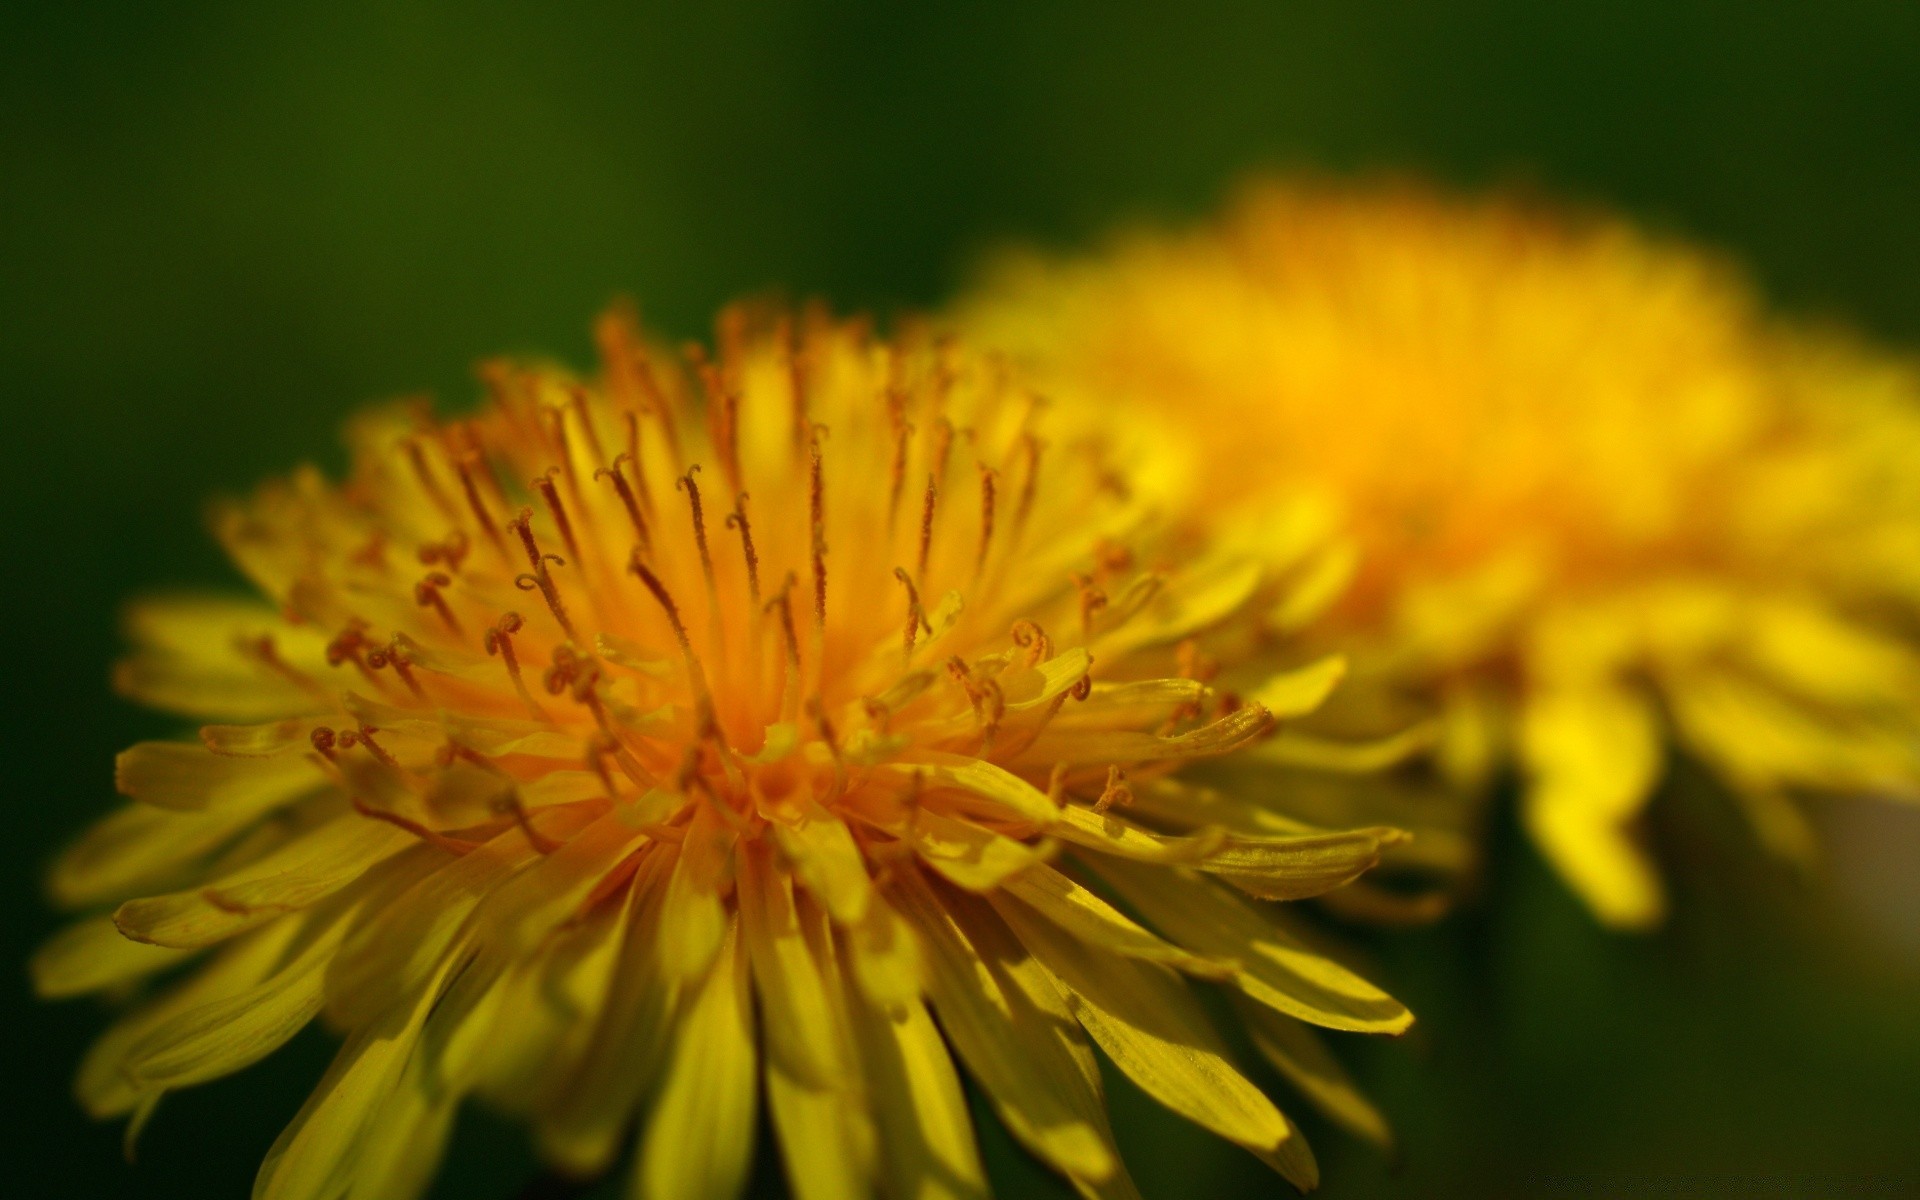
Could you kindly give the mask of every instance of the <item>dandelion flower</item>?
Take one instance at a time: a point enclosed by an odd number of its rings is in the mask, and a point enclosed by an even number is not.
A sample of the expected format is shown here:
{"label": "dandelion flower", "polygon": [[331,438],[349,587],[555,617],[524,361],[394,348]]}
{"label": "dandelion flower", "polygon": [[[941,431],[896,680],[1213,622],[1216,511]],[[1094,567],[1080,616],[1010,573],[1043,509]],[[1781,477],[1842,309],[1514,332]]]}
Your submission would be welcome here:
{"label": "dandelion flower", "polygon": [[885,344],[852,323],[737,308],[721,319],[716,350],[664,356],[619,312],[599,325],[603,378],[582,383],[552,368],[489,366],[490,403],[472,419],[438,423],[416,407],[374,411],[353,424],[347,483],[304,471],[216,514],[219,538],[265,602],[174,597],[137,604],[118,684],[131,698],[208,723],[196,741],[140,743],[118,759],[118,786],[133,802],[88,833],[54,868],[53,891],[73,907],[117,906],[58,935],[34,964],[44,994],[145,991],[86,1057],[77,1090],[89,1111],[144,1120],[164,1094],[256,1062],[316,1016],[345,1040],[327,1076],[266,1157],[257,1198],[414,1196],[431,1178],[459,1101],[472,1095],[525,1120],[543,1160],[572,1177],[606,1173],[632,1135],[631,1195],[669,1200],[735,1195],[746,1177],[762,1100],[801,1198],[983,1196],[985,1187],[955,1058],[1022,1144],[1089,1196],[1133,1195],[1105,1119],[1094,1045],[1149,1094],[1309,1187],[1316,1168],[1297,1130],[1239,1070],[1188,981],[1220,985],[1240,999],[1256,1044],[1335,1118],[1377,1136],[1380,1122],[1305,1027],[1396,1033],[1410,1021],[1402,1006],[1318,949],[1271,903],[1337,888],[1373,864],[1392,830],[1322,831],[1266,812],[1251,829],[1221,822],[1243,811],[1169,777],[1181,761],[1229,752],[1319,702],[1327,670],[1275,676],[1253,695],[1228,697],[1182,667],[1253,590],[1248,568],[1217,555],[1168,558],[1151,513],[1084,437],[1045,444],[1038,406],[995,365],[923,338]]}
{"label": "dandelion flower", "polygon": [[1189,434],[1184,495],[1218,527],[1289,553],[1297,538],[1282,513],[1305,498],[1344,528],[1355,554],[1325,558],[1330,634],[1356,651],[1357,697],[1413,697],[1441,715],[1440,760],[1468,794],[1483,794],[1492,767],[1515,766],[1524,780],[1523,820],[1543,852],[1602,919],[1625,926],[1657,919],[1664,895],[1635,826],[1674,742],[1718,772],[1772,846],[1804,856],[1810,842],[1799,798],[1819,792],[1907,789],[1914,779],[1920,668],[1910,631],[1920,596],[1920,376],[1835,335],[1767,319],[1744,281],[1720,261],[1605,218],[1567,216],[1512,202],[1452,202],[1406,186],[1373,189],[1274,185],[1250,191],[1218,225],[1187,233],[1136,233],[1094,259],[1009,258],[963,307],[960,323],[983,343],[1005,347],[1063,404],[1136,404]]}

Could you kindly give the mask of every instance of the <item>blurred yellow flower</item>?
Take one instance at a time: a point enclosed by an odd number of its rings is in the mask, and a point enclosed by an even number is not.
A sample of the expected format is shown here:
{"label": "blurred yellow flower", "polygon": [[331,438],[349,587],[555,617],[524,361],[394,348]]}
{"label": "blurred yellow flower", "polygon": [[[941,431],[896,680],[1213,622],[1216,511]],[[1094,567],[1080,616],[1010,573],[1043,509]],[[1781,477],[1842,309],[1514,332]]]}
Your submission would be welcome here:
{"label": "blurred yellow flower", "polygon": [[1150,513],[1084,438],[1043,445],[1032,398],[992,365],[924,337],[881,343],[856,324],[741,308],[722,317],[716,351],[663,356],[618,312],[599,326],[605,376],[588,385],[550,368],[488,367],[491,403],[473,419],[440,423],[415,407],[373,411],[351,427],[351,478],[338,487],[308,469],[216,514],[223,544],[266,601],[178,597],[138,603],[118,684],[131,698],[209,723],[197,742],[136,744],[117,763],[128,806],[93,829],[55,866],[53,891],[72,907],[118,906],[57,936],[34,963],[42,993],[127,992],[172,971],[96,1043],[77,1086],[89,1111],[144,1120],[164,1094],[256,1062],[317,1016],[346,1038],[332,1069],[265,1160],[259,1199],[418,1195],[432,1175],[460,1099],[474,1094],[528,1122],[542,1158],[570,1176],[604,1173],[637,1124],[630,1194],[667,1200],[733,1196],[746,1178],[762,1094],[798,1196],[982,1196],[986,1187],[951,1050],[1019,1141],[1089,1196],[1133,1195],[1107,1125],[1093,1044],[1153,1097],[1310,1187],[1317,1170],[1297,1129],[1238,1071],[1188,978],[1232,990],[1259,1048],[1336,1120],[1376,1138],[1383,1126],[1305,1026],[1398,1033],[1405,1008],[1315,947],[1271,904],[1335,889],[1374,863],[1393,830],[1323,831],[1168,778],[1180,761],[1230,752],[1319,703],[1336,669],[1277,675],[1244,699],[1217,693],[1192,671],[1196,639],[1242,610],[1257,572],[1222,555],[1168,556]]}
{"label": "blurred yellow flower", "polygon": [[1744,281],[1721,262],[1602,217],[1550,212],[1517,202],[1463,203],[1407,186],[1352,187],[1270,184],[1249,190],[1218,225],[1184,233],[1136,232],[1088,258],[1007,257],[959,308],[958,323],[981,344],[1004,348],[1064,407],[1138,405],[1186,437],[1170,494],[1224,534],[1294,556],[1303,504],[1346,533],[1352,553],[1321,558],[1331,637],[1354,650],[1359,696],[1383,711],[1408,696],[1439,715],[1439,760],[1464,795],[1481,795],[1494,770],[1513,763],[1525,778],[1524,820],[1538,844],[1601,918],[1639,925],[1662,913],[1662,886],[1636,836],[1635,819],[1663,775],[1667,737],[1717,770],[1773,846],[1805,854],[1809,837],[1795,798],[1806,791],[1912,789],[1920,676],[1911,629],[1920,601],[1920,386],[1914,368],[1822,332],[1766,320]]}

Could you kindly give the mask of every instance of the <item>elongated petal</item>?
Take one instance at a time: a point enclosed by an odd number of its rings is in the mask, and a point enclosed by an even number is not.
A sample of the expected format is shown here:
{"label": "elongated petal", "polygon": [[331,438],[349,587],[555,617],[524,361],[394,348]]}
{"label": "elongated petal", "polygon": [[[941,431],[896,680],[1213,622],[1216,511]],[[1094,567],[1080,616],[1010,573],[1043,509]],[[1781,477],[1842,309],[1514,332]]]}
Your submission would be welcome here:
{"label": "elongated petal", "polygon": [[115,923],[128,937],[162,946],[189,947],[210,945],[279,915],[298,910],[325,898],[389,855],[415,843],[411,835],[384,822],[349,815],[340,817],[234,874],[217,880],[205,887],[125,903],[115,912]]}
{"label": "elongated petal", "polygon": [[871,875],[846,824],[836,816],[817,808],[794,825],[776,824],[771,827],[783,851],[791,859],[808,889],[819,898],[837,922],[856,925],[863,919],[872,896]]}
{"label": "elongated petal", "polygon": [[193,951],[160,947],[134,941],[122,934],[109,917],[101,916],[78,921],[52,936],[33,956],[29,969],[36,993],[43,998],[58,998],[122,986],[191,958]]}
{"label": "elongated petal", "polygon": [[1412,1016],[1405,1007],[1373,985],[1292,936],[1247,900],[1185,870],[1150,871],[1118,859],[1099,859],[1091,865],[1170,940],[1200,954],[1240,964],[1232,982],[1251,997],[1283,1013],[1324,1027],[1396,1034],[1411,1025]]}
{"label": "elongated petal", "polygon": [[677,1031],[659,1099],[648,1121],[635,1164],[634,1187],[638,1200],[732,1200],[744,1186],[753,1146],[756,1100],[756,1054],[751,1025],[747,966],[737,927],[729,924],[707,977],[696,987]]}
{"label": "elongated petal", "polygon": [[1343,655],[1330,655],[1311,664],[1271,676],[1248,692],[1247,699],[1263,707],[1277,720],[1287,720],[1318,710],[1347,674],[1349,665]]}
{"label": "elongated petal", "polygon": [[659,933],[664,892],[678,853],[673,846],[655,846],[637,869],[620,923],[613,936],[615,957],[610,978],[578,1069],[560,1091],[554,1106],[542,1115],[538,1131],[543,1156],[589,1177],[606,1169],[616,1154],[642,1094],[652,1085],[669,1048],[671,1025],[680,1005],[680,988],[659,963]]}
{"label": "elongated petal", "polygon": [[1387,1122],[1373,1103],[1358,1089],[1347,1072],[1312,1029],[1301,1022],[1243,998],[1238,998],[1234,1007],[1245,1022],[1256,1048],[1283,1076],[1326,1116],[1356,1135],[1387,1149],[1393,1142]]}
{"label": "elongated petal", "polygon": [[924,1004],[917,996],[886,1009],[873,1003],[849,973],[845,978],[845,993],[880,1142],[881,1160],[889,1195],[896,1200],[985,1200],[988,1190],[964,1095],[947,1047]]}
{"label": "elongated petal", "polygon": [[1219,828],[1203,829],[1190,836],[1171,838],[1151,832],[1111,814],[1071,804],[1062,809],[1054,831],[1067,841],[1115,856],[1150,863],[1187,864],[1218,875],[1246,891],[1265,899],[1299,899],[1320,895],[1344,885],[1378,863],[1382,848],[1405,840],[1406,835],[1396,830],[1381,828],[1268,837],[1231,834]]}
{"label": "elongated petal", "polygon": [[836,1044],[843,1037],[830,1003],[828,990],[799,925],[790,879],[773,865],[769,850],[757,843],[743,847],[738,878],[739,921],[762,1017],[768,1056],[784,1075],[804,1085],[824,1089],[834,1081]]}
{"label": "elongated petal", "polygon": [[1011,961],[1022,953],[1003,932],[997,945],[977,947],[949,913],[953,897],[938,897],[915,875],[903,873],[895,893],[921,938],[927,954],[929,993],[944,1031],[1013,1134],[1036,1155],[1068,1176],[1098,1184],[1120,1170],[1097,1095],[1087,1086],[1069,1049],[1059,1016],[1047,1013],[1006,974]]}
{"label": "elongated petal", "polygon": [[910,841],[923,862],[955,884],[976,891],[986,891],[1003,884],[1006,880],[1044,861],[1044,848],[1004,837],[961,819],[947,817],[930,810],[921,810],[912,821]]}
{"label": "elongated petal", "polygon": [[1663,906],[1659,882],[1645,856],[1630,842],[1625,824],[1653,790],[1663,761],[1658,727],[1646,703],[1616,687],[1596,685],[1576,690],[1561,690],[1530,699],[1521,722],[1521,749],[1530,777],[1522,811],[1529,830],[1543,851],[1603,919],[1622,926],[1642,926],[1658,918]]}
{"label": "elongated petal", "polygon": [[1234,963],[1210,960],[1172,945],[1134,922],[1102,898],[1060,871],[1042,864],[1006,882],[1005,890],[1053,922],[1061,931],[1082,942],[1121,955],[1168,965],[1195,975],[1216,979],[1229,977],[1235,969]]}
{"label": "elongated petal", "polygon": [[172,742],[141,742],[117,757],[115,779],[119,792],[145,804],[182,811],[229,810],[252,818],[319,788],[327,781],[313,766],[296,756],[246,758],[217,755],[202,745]]}
{"label": "elongated petal", "polygon": [[377,1122],[388,1098],[401,1083],[444,976],[349,1037],[315,1091],[269,1151],[254,1185],[253,1200],[327,1200],[352,1192],[361,1171],[381,1164],[360,1157],[370,1135],[377,1137]]}
{"label": "elongated petal", "polygon": [[128,1052],[122,1069],[143,1088],[170,1089],[201,1083],[231,1073],[260,1060],[295,1035],[319,1010],[323,995],[324,973],[345,930],[344,922],[328,918],[303,928],[288,948],[286,960],[256,986],[181,1013],[148,1032]]}
{"label": "elongated petal", "polygon": [[[869,1194],[876,1176],[877,1138],[866,1081],[858,1063],[847,1000],[840,982],[836,947],[824,911],[801,894],[795,897],[794,922],[806,954],[793,960],[798,971],[808,972],[820,988],[825,1018],[812,1049],[825,1062],[824,1079],[814,1083],[795,1077],[772,1052],[762,1056],[769,1108],[797,1200],[829,1200]],[[761,1004],[762,1027],[771,1043],[781,1016],[770,1002]],[[789,1035],[800,1026],[796,1021],[788,1026]]]}
{"label": "elongated petal", "polygon": [[1222,1041],[1185,983],[1164,966],[1100,951],[1071,936],[1017,899],[996,895],[993,905],[1023,943],[1064,985],[1073,1014],[1120,1069],[1140,1087],[1175,1112],[1258,1155],[1303,1190],[1314,1187],[1318,1173],[1302,1139],[1270,1100],[1240,1074]]}

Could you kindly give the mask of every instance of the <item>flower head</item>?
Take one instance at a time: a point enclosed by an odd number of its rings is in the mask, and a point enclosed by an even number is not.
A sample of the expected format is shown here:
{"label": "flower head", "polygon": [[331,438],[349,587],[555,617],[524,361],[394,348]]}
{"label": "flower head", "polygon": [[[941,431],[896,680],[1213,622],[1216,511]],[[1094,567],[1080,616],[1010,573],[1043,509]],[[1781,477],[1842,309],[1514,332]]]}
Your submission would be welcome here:
{"label": "flower head", "polygon": [[1020,1141],[1091,1195],[1129,1194],[1104,1116],[1092,1044],[1172,1109],[1254,1151],[1304,1187],[1315,1167],[1294,1127],[1236,1069],[1187,980],[1218,981],[1241,997],[1258,1044],[1320,1105],[1365,1133],[1380,1125],[1300,1023],[1393,1033],[1410,1019],[1400,1005],[1305,943],[1263,900],[1317,895],[1365,871],[1394,832],[1313,830],[1242,800],[1179,785],[1171,768],[1245,744],[1319,701],[1327,670],[1280,676],[1247,698],[1217,693],[1191,665],[1254,588],[1250,570],[1218,555],[1171,559],[1152,514],[1087,437],[1046,440],[1042,410],[999,366],[922,337],[882,343],[857,324],[743,308],[723,316],[715,350],[662,355],[618,312],[601,322],[602,379],[497,363],[484,371],[491,402],[473,418],[442,423],[409,406],[371,412],[351,426],[352,474],[339,486],[307,470],[217,514],[219,537],[266,602],[173,597],[138,604],[118,684],[131,698],[209,722],[195,743],[140,743],[119,758],[118,785],[133,803],[89,832],[55,867],[54,892],[72,906],[118,905],[57,937],[35,964],[47,994],[124,988],[192,962],[110,1028],[84,1063],[78,1093],[94,1113],[147,1115],[163,1094],[260,1059],[317,1014],[346,1039],[332,1070],[266,1158],[258,1197],[410,1196],[428,1181],[461,1097],[474,1094],[527,1120],[543,1158],[571,1175],[605,1172],[636,1125],[635,1196],[731,1196],[745,1178],[761,1095],[801,1197],[981,1195],[984,1183],[949,1046]]}
{"label": "flower head", "polygon": [[1326,559],[1329,633],[1355,649],[1358,699],[1412,696],[1442,715],[1441,759],[1474,794],[1492,766],[1513,760],[1527,778],[1524,817],[1538,843],[1601,917],[1620,924],[1647,922],[1662,910],[1660,882],[1633,836],[1633,821],[1662,774],[1667,735],[1719,771],[1774,845],[1802,849],[1809,839],[1792,796],[1811,791],[1912,787],[1920,659],[1900,630],[1920,604],[1919,376],[1829,335],[1769,323],[1741,279],[1720,262],[1607,219],[1572,217],[1508,202],[1456,203],[1416,190],[1271,185],[1251,191],[1218,225],[1189,233],[1136,233],[1096,259],[1011,258],[962,308],[960,323],[984,343],[1006,348],[1063,404],[1134,403],[1189,432],[1183,496],[1217,528],[1291,555],[1300,504],[1334,515],[1354,552]]}

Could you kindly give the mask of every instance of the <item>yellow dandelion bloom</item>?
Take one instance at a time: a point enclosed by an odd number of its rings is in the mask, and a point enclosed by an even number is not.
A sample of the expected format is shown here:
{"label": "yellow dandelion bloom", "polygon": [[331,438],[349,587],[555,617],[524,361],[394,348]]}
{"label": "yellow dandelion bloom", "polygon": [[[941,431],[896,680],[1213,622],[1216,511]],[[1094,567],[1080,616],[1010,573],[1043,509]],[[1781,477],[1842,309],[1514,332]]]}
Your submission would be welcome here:
{"label": "yellow dandelion bloom", "polygon": [[1140,232],[1085,260],[1009,257],[960,309],[959,324],[1031,368],[1037,386],[1074,405],[1136,404],[1187,433],[1182,494],[1218,527],[1293,555],[1302,502],[1346,530],[1352,554],[1323,556],[1330,634],[1350,647],[1377,707],[1411,696],[1441,715],[1440,761],[1466,794],[1483,794],[1490,767],[1515,766],[1524,779],[1524,821],[1542,850],[1602,919],[1627,926],[1658,918],[1663,891],[1634,826],[1663,773],[1669,738],[1719,772],[1772,845],[1803,854],[1810,840],[1796,799],[1807,792],[1912,789],[1920,667],[1910,632],[1920,593],[1920,375],[1833,335],[1769,320],[1744,281],[1720,261],[1609,219],[1439,198],[1420,189],[1269,185],[1251,190],[1218,225],[1184,233]]}
{"label": "yellow dandelion bloom", "polygon": [[663,356],[618,312],[598,327],[605,373],[588,383],[551,368],[488,367],[490,403],[473,419],[439,423],[418,409],[377,410],[354,423],[347,483],[305,470],[217,513],[218,536],[265,601],[173,597],[137,604],[118,684],[131,698],[208,723],[195,741],[140,743],[118,759],[118,786],[133,802],[89,832],[54,868],[53,891],[72,907],[117,906],[60,934],[34,964],[44,994],[143,991],[84,1061],[77,1092],[90,1112],[144,1120],[164,1094],[258,1061],[316,1016],[345,1039],[331,1070],[265,1159],[257,1198],[409,1197],[430,1180],[459,1101],[473,1095],[526,1121],[542,1159],[569,1176],[598,1176],[635,1137],[630,1195],[674,1200],[735,1195],[746,1178],[761,1097],[801,1198],[983,1196],[985,1184],[954,1057],[1021,1143],[1089,1196],[1134,1195],[1105,1119],[1094,1045],[1153,1097],[1310,1187],[1316,1167],[1296,1128],[1240,1072],[1188,980],[1221,985],[1238,998],[1257,1046],[1336,1120],[1376,1137],[1381,1123],[1306,1027],[1394,1033],[1411,1020],[1402,1006],[1325,953],[1271,903],[1337,888],[1373,864],[1393,830],[1325,831],[1177,783],[1172,767],[1246,744],[1319,702],[1327,670],[1277,676],[1245,699],[1218,694],[1192,671],[1196,642],[1243,607],[1254,573],[1222,556],[1173,555],[1093,441],[1043,441],[1040,409],[998,366],[922,337],[882,343],[856,324],[742,308],[722,318],[716,350]]}

